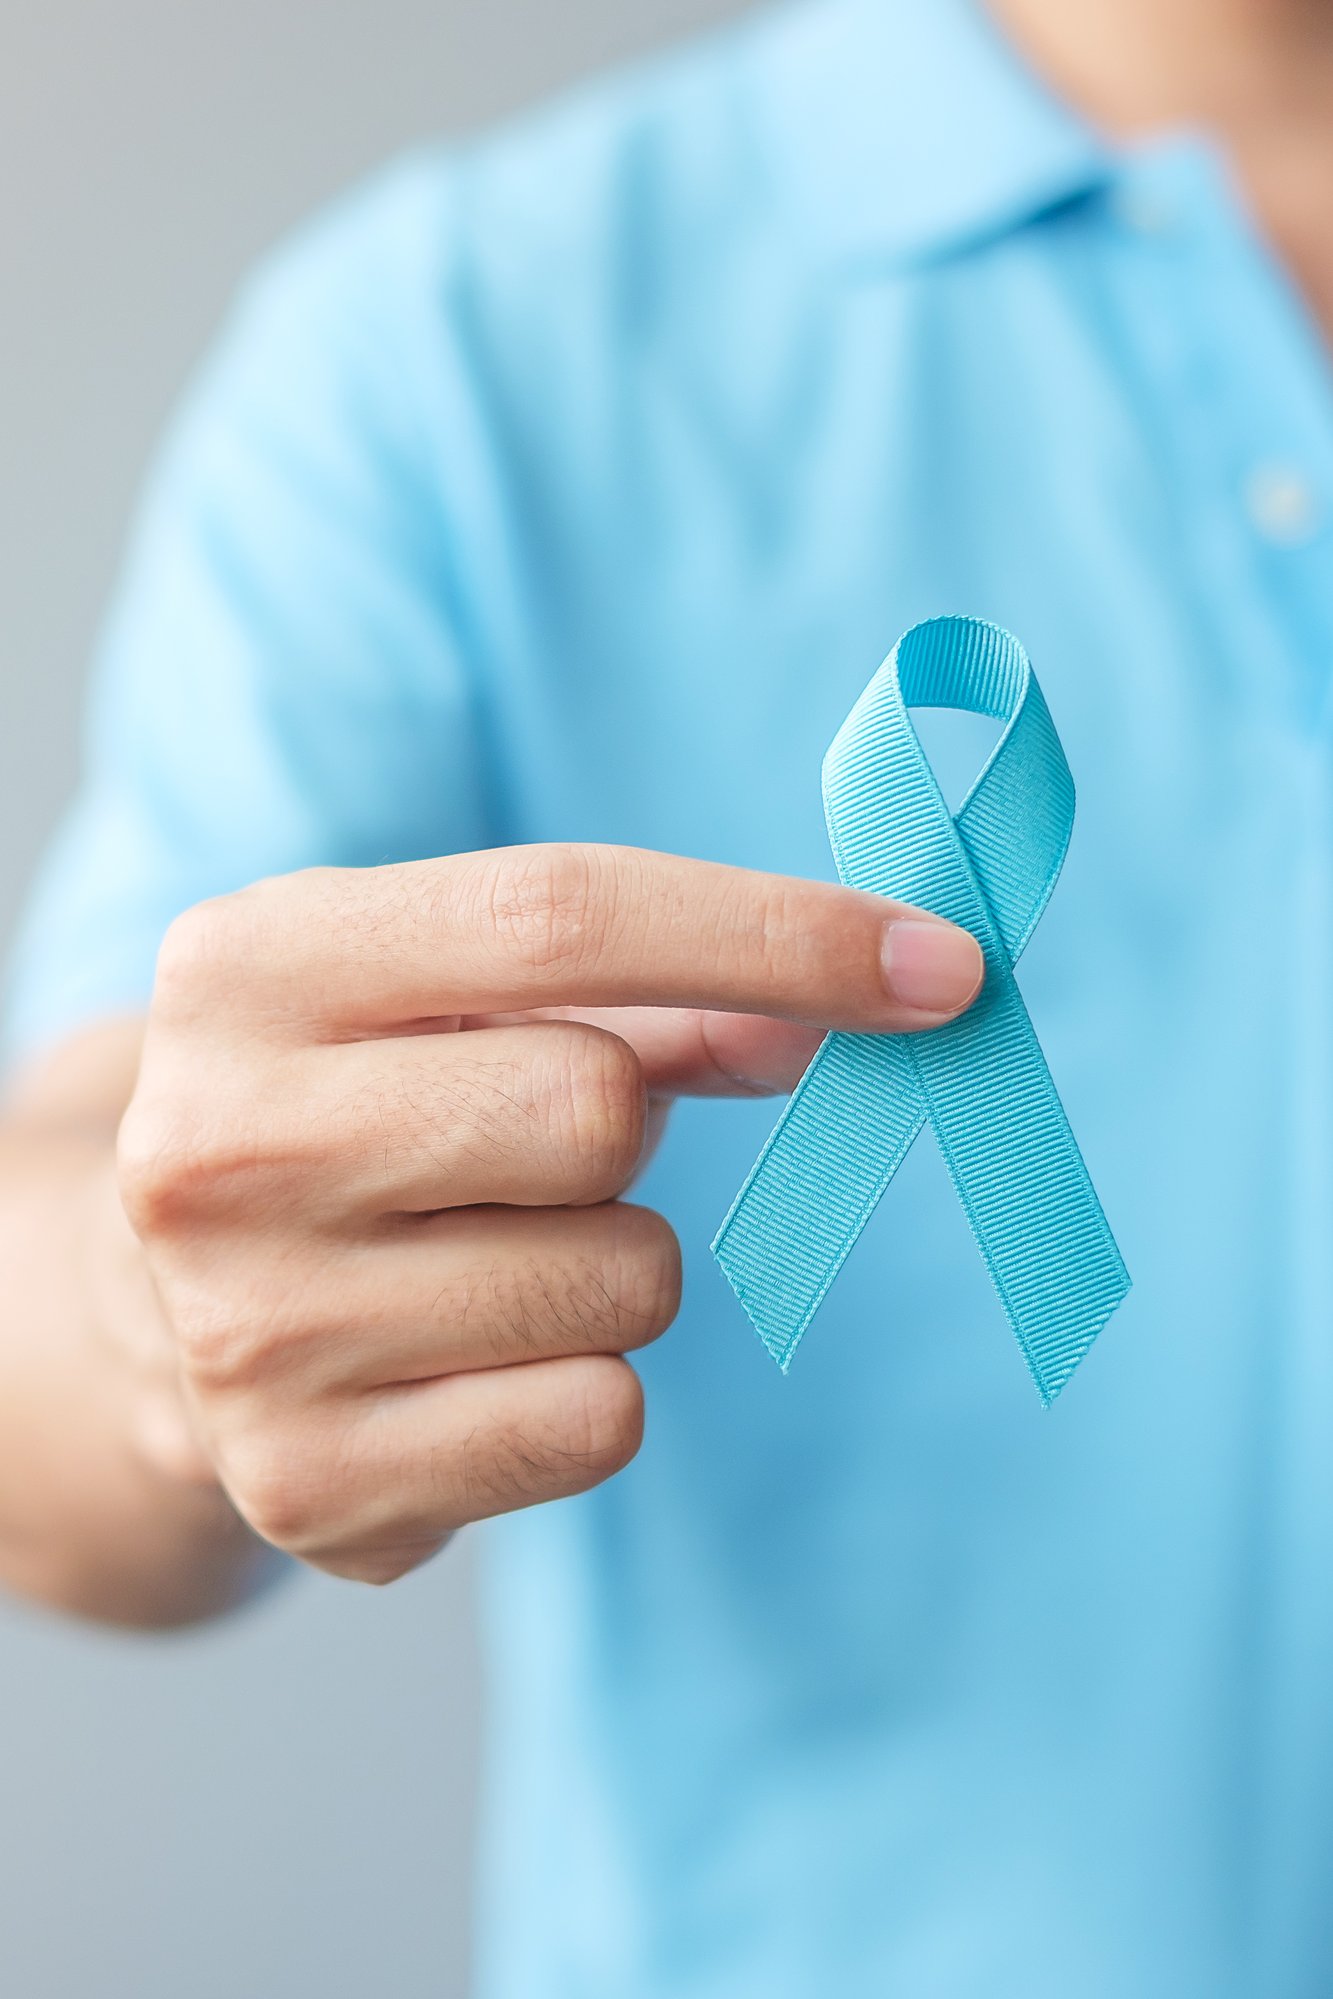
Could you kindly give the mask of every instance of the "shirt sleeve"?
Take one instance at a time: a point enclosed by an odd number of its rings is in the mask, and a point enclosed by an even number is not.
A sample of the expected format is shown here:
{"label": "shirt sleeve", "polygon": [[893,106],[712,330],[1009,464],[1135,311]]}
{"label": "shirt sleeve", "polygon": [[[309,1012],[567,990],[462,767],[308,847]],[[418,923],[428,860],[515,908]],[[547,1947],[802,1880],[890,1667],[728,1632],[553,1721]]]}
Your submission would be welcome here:
{"label": "shirt sleeve", "polygon": [[32,891],[10,964],[5,1028],[11,1057],[103,1015],[140,1009],[149,997],[161,934],[180,909],[263,876],[317,863],[366,865],[486,843],[485,784],[451,567],[448,505],[466,505],[475,435],[464,417],[452,442],[440,414],[463,390],[450,376],[449,333],[437,265],[447,233],[436,170],[404,181],[400,177],[307,231],[253,278],[172,425],[152,471],[95,665],[80,787]]}

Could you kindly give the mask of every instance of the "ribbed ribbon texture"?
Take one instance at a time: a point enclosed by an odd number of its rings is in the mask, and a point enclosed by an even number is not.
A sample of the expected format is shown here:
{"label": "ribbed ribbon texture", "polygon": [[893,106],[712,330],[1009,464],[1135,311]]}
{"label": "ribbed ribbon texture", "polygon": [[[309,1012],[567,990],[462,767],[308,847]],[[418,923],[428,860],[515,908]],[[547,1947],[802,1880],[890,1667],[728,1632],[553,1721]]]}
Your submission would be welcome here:
{"label": "ribbed ribbon texture", "polygon": [[[957,1021],[913,1036],[830,1034],[791,1098],[716,1238],[713,1252],[764,1343],[784,1372],[819,1305],[911,1145],[928,1121],[1044,1404],[1055,1399],[1131,1285],[1073,1135],[1012,972],[1058,879],[1073,825],[1075,789],[1028,655],[1010,633],[977,620],[942,617],[916,626],[902,638],[854,707],[828,751],[823,768],[824,809],[837,869],[844,883],[934,911],[969,930],[984,948],[986,980],[976,1004]],[[908,714],[911,707],[955,708],[1004,721],[1000,739],[956,816],[950,814]]]}

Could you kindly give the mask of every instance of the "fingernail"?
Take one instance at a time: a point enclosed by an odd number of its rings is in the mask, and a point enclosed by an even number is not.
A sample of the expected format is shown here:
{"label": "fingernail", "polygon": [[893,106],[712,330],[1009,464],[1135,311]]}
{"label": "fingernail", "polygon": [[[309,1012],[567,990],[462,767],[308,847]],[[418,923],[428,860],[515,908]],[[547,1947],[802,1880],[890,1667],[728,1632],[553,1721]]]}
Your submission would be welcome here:
{"label": "fingernail", "polygon": [[968,933],[944,921],[908,917],[892,920],[886,927],[881,956],[884,980],[891,998],[900,1006],[942,1022],[966,1008],[980,991],[984,976],[984,959],[978,942]]}

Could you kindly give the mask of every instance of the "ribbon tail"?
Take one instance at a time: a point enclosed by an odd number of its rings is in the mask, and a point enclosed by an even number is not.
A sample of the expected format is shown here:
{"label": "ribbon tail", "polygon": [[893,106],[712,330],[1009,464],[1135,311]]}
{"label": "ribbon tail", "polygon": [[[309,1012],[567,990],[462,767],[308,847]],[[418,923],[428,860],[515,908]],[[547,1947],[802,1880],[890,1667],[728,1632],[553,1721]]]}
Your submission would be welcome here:
{"label": "ribbon tail", "polygon": [[1131,1287],[1130,1277],[1105,1218],[1011,970],[1005,962],[991,962],[984,994],[963,1020],[914,1039],[905,1052],[918,1080],[945,1163],[1044,1405],[1053,1402]]}
{"label": "ribbon tail", "polygon": [[899,1036],[828,1035],[797,1088],[711,1245],[714,1255],[767,1350],[785,1374],[803,1334],[926,1119],[925,1100],[910,1057]]}

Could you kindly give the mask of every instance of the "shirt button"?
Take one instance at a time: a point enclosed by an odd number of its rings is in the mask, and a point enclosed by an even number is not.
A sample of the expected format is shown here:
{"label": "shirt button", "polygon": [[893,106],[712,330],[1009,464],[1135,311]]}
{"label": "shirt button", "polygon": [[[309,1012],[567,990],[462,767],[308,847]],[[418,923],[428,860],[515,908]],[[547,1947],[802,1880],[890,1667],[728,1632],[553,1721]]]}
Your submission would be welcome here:
{"label": "shirt button", "polygon": [[1295,547],[1309,542],[1318,530],[1320,515],[1318,499],[1309,480],[1288,464],[1272,462],[1256,465],[1246,478],[1244,490],[1245,505],[1253,526],[1266,540],[1282,546]]}

